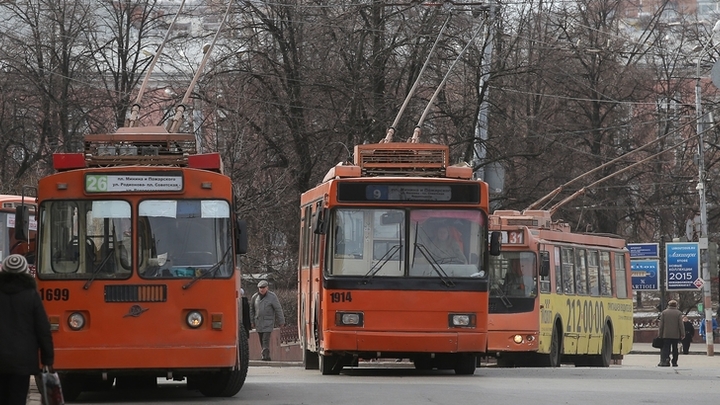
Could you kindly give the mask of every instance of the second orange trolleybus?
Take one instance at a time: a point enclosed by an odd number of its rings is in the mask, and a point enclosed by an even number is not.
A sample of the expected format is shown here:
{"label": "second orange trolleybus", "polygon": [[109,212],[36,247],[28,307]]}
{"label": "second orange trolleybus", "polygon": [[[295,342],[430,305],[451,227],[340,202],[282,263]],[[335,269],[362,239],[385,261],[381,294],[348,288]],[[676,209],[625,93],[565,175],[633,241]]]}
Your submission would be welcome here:
{"label": "second orange trolleybus", "polygon": [[[323,374],[337,374],[346,366],[357,364],[360,359],[387,358],[410,358],[419,369],[454,369],[457,374],[473,374],[476,367],[477,355],[485,351],[487,335],[488,277],[488,188],[486,183],[473,179],[470,166],[449,166],[449,148],[443,145],[411,143],[382,143],[356,146],[354,163],[338,165],[330,170],[321,184],[301,196],[301,242],[299,270],[299,327],[306,369],[319,368]],[[451,244],[454,248],[451,256],[441,248]],[[445,239],[440,243],[435,236],[441,233]]]}

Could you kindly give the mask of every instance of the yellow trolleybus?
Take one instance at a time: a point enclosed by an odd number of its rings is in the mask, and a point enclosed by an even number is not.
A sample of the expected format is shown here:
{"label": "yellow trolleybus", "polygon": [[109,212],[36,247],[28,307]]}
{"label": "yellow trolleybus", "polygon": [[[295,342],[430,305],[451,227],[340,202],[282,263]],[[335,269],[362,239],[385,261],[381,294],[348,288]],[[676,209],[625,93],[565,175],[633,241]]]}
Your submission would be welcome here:
{"label": "yellow trolleybus", "polygon": [[496,211],[490,217],[490,229],[501,232],[503,240],[501,256],[491,257],[488,327],[488,352],[496,356],[499,366],[519,366],[542,365],[557,367],[563,362],[572,362],[576,365],[606,367],[631,351],[633,339],[633,306],[631,288],[630,260],[625,241],[619,237],[608,235],[572,233],[567,223],[553,222],[548,211]]}

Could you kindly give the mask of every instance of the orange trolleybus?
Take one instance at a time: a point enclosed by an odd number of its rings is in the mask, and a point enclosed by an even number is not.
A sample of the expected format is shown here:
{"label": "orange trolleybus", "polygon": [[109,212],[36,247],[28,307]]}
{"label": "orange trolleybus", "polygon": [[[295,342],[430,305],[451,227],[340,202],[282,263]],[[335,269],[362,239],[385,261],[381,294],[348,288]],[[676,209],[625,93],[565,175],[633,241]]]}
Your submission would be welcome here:
{"label": "orange trolleybus", "polygon": [[207,396],[233,396],[242,388],[248,368],[248,343],[241,319],[240,274],[236,267],[237,256],[246,250],[245,224],[235,218],[231,179],[222,173],[219,154],[196,154],[195,137],[191,134],[169,133],[162,127],[120,128],[116,134],[87,135],[84,153],[54,154],[55,173],[40,180],[38,190],[37,281],[51,324],[55,349],[55,366],[61,377],[65,399],[72,400],[85,391],[112,387],[114,379],[118,387],[155,386],[158,377],[177,380],[187,379],[188,389],[198,389]]}
{"label": "orange trolleybus", "polygon": [[609,366],[613,359],[619,360],[631,350],[633,338],[633,308],[631,286],[630,260],[625,241],[615,236],[571,233],[567,223],[553,222],[548,211],[495,211],[490,217],[490,229],[502,232],[502,254],[490,260],[490,304],[488,320],[488,353],[495,355],[500,366],[521,366],[542,365],[556,367],[566,361],[579,366]]}
{"label": "orange trolleybus", "polygon": [[[486,183],[472,179],[471,167],[448,165],[449,148],[443,145],[415,143],[381,143],[355,146],[355,162],[340,164],[330,170],[320,185],[302,194],[299,273],[299,327],[306,369],[320,369],[322,374],[338,374],[344,366],[355,365],[359,359],[390,358],[410,358],[419,369],[454,369],[457,374],[473,374],[476,367],[476,356],[486,350],[488,290],[488,188]],[[499,253],[499,233],[495,239],[495,249]],[[444,243],[435,238],[444,235]]]}
{"label": "orange trolleybus", "polygon": [[[34,216],[35,210],[35,198],[16,195],[0,195],[0,261],[11,254],[20,254],[26,257],[31,265],[34,263],[34,249],[36,229],[36,224]],[[27,207],[29,216],[27,225],[29,234],[22,238],[16,239],[15,227],[16,207],[24,205]]]}

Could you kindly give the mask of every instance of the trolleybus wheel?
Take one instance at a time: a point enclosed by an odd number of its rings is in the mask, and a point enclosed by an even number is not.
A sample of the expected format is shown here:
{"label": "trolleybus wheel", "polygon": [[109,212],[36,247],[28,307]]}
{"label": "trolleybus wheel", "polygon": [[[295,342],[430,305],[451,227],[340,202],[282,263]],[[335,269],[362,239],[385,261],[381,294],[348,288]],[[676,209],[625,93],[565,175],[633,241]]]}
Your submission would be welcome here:
{"label": "trolleybus wheel", "polygon": [[457,356],[457,359],[454,368],[456,375],[471,375],[475,373],[476,368],[477,360],[475,355],[471,353],[462,353]]}
{"label": "trolleybus wheel", "polygon": [[84,375],[82,379],[82,383],[83,391],[108,391],[112,389],[114,384],[115,378],[113,377],[109,377],[104,380],[101,374],[91,374],[89,375]]}
{"label": "trolleybus wheel", "polygon": [[559,331],[557,327],[554,327],[552,333],[550,349],[550,353],[548,354],[550,367],[557,368],[555,367],[560,367],[561,363],[562,349],[562,335]]}
{"label": "trolleybus wheel", "polygon": [[599,367],[609,367],[612,361],[613,337],[610,329],[607,325],[604,327],[602,344],[601,353],[598,357],[595,365]]}
{"label": "trolleybus wheel", "polygon": [[305,370],[315,370],[319,369],[319,359],[318,354],[309,350],[305,349],[304,348],[303,364]]}
{"label": "trolleybus wheel", "polygon": [[509,368],[515,366],[515,362],[513,358],[508,354],[502,354],[496,358],[496,363],[497,367]]}
{"label": "trolleybus wheel", "polygon": [[[303,362],[304,368],[307,370],[315,370],[319,369],[319,354],[311,351],[307,349],[304,349]],[[318,336],[317,327],[315,326],[313,329],[313,337],[316,349],[318,346]],[[307,345],[307,341],[303,340],[306,347]],[[315,325],[317,326],[317,321],[315,321]]]}
{"label": "trolleybus wheel", "polygon": [[70,402],[75,401],[83,391],[83,380],[81,376],[77,374],[65,373],[59,374],[61,384],[61,388],[63,395],[63,400]]}
{"label": "trolleybus wheel", "polygon": [[432,370],[433,366],[433,361],[430,355],[420,355],[418,356],[413,358],[412,360],[416,369],[419,370]]}
{"label": "trolleybus wheel", "polygon": [[335,355],[327,355],[319,354],[319,368],[322,375],[338,375],[341,371],[343,367],[342,357]]}
{"label": "trolleybus wheel", "polygon": [[198,384],[199,391],[204,395],[208,397],[231,397],[237,394],[244,384],[247,374],[249,366],[249,346],[246,333],[242,324],[239,327],[239,341],[238,348],[240,356],[238,369],[234,370],[208,374],[202,377]]}

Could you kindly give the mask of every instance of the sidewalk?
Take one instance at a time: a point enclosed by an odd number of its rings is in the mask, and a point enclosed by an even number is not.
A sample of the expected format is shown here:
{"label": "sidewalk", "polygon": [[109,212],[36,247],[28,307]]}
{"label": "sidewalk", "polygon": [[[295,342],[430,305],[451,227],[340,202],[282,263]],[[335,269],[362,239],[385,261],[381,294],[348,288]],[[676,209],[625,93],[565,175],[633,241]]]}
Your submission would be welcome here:
{"label": "sidewalk", "polygon": [[41,397],[36,384],[35,379],[34,377],[31,377],[30,382],[30,387],[27,400],[27,405],[41,405]]}

